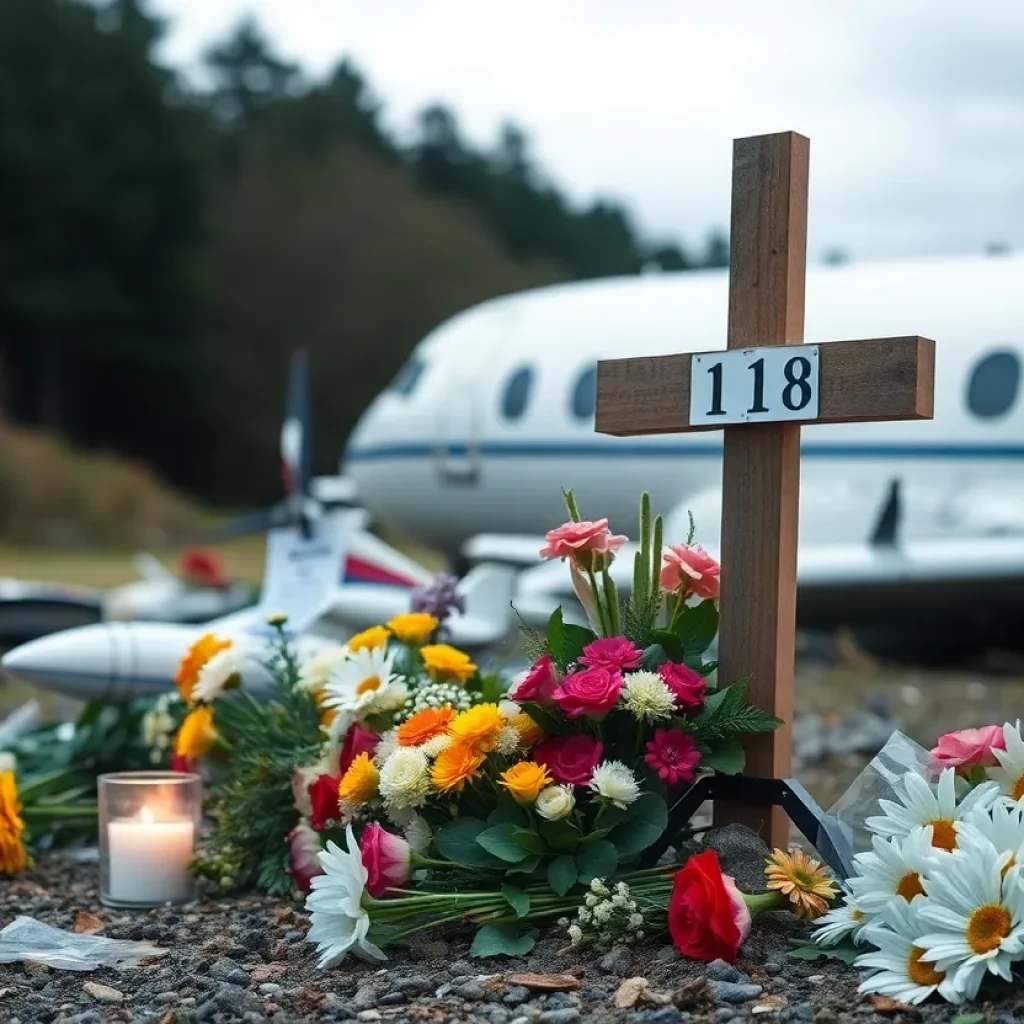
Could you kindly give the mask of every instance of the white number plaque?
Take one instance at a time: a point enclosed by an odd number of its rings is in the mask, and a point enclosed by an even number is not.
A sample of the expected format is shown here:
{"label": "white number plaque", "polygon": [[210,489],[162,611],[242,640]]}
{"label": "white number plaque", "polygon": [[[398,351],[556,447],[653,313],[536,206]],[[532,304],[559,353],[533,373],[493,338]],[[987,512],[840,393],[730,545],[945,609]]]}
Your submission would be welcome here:
{"label": "white number plaque", "polygon": [[780,345],[776,346],[693,355],[691,362],[689,425],[700,426],[816,419],[819,414],[819,396],[820,374],[819,347],[814,345]]}

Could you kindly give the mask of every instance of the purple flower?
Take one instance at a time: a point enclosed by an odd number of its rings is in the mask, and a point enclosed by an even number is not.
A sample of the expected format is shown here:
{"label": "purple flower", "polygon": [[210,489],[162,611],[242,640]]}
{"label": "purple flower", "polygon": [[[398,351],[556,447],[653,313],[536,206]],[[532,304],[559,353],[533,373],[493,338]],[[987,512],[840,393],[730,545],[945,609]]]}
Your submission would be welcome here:
{"label": "purple flower", "polygon": [[411,610],[415,612],[423,612],[433,615],[441,624],[455,611],[465,614],[465,599],[457,590],[459,581],[455,576],[445,573],[438,573],[431,582],[414,590],[412,595]]}

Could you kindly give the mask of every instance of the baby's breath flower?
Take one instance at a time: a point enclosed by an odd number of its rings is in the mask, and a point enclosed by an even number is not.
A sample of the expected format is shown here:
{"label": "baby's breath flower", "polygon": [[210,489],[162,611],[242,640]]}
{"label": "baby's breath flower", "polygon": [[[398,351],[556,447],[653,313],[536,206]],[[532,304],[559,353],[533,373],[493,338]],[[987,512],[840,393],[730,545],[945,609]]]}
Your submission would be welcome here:
{"label": "baby's breath flower", "polygon": [[407,704],[402,717],[405,718],[414,713],[429,707],[438,708],[449,705],[457,711],[465,711],[474,704],[474,695],[459,684],[455,683],[433,682],[419,687],[412,696],[411,703]]}

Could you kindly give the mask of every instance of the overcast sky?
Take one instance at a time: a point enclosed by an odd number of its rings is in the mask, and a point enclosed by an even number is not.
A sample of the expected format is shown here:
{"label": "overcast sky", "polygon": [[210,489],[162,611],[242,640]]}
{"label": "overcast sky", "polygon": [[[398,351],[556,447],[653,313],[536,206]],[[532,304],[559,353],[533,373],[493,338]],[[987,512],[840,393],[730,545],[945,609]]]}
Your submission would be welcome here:
{"label": "overcast sky", "polygon": [[180,66],[193,66],[206,43],[223,36],[246,11],[255,14],[278,50],[315,76],[346,55],[362,69],[383,105],[385,127],[407,139],[417,110],[434,100],[454,107],[465,134],[478,145],[493,142],[502,119],[513,119],[528,132],[535,158],[550,178],[578,203],[602,194],[625,202],[645,235],[700,244],[709,228],[727,225],[732,137],[793,129],[811,138],[810,256],[840,246],[856,259],[981,251],[989,241],[1024,247],[1024,0],[858,0],[852,4],[812,0],[514,0],[154,0],[153,9],[172,20],[161,57]]}

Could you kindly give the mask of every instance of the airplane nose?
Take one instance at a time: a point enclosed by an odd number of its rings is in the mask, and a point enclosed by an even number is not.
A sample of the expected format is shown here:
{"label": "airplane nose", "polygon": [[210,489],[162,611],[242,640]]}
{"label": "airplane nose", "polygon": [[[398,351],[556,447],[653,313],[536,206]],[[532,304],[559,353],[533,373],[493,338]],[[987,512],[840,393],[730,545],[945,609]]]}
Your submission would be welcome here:
{"label": "airplane nose", "polygon": [[20,679],[75,699],[87,700],[108,695],[112,688],[116,658],[116,645],[111,635],[112,627],[106,624],[96,624],[46,635],[15,648],[4,654],[0,662],[7,672]]}

